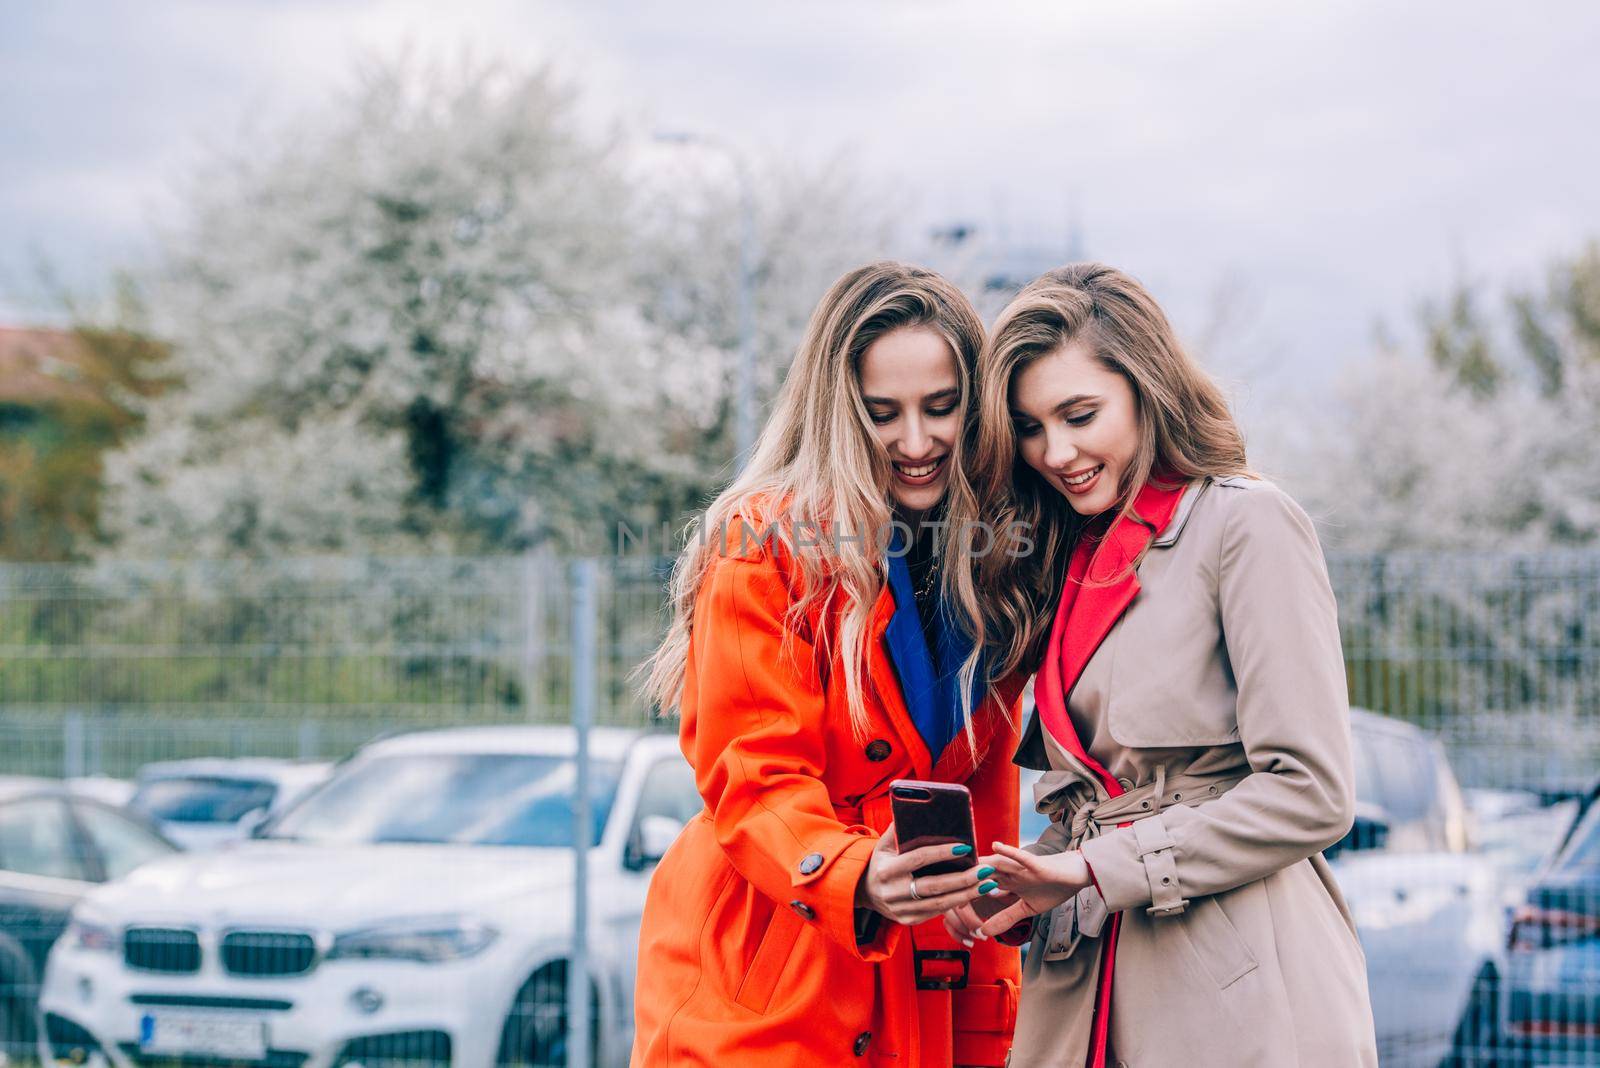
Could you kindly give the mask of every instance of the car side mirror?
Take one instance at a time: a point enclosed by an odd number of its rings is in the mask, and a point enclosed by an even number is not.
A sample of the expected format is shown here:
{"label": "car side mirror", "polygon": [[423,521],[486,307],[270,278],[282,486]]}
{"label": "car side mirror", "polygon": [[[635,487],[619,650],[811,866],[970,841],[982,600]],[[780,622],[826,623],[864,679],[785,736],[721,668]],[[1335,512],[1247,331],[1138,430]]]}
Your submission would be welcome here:
{"label": "car side mirror", "polygon": [[632,870],[641,870],[659,862],[684,828],[684,823],[670,817],[662,815],[646,815],[639,820],[630,836],[625,857],[625,865]]}
{"label": "car side mirror", "polygon": [[240,822],[243,827],[245,837],[253,839],[263,838],[271,822],[271,815],[267,808],[263,807],[247,813],[241,818]]}
{"label": "car side mirror", "polygon": [[1349,832],[1333,846],[1323,852],[1329,860],[1345,852],[1378,851],[1386,848],[1392,826],[1386,812],[1376,805],[1358,803],[1353,824]]}

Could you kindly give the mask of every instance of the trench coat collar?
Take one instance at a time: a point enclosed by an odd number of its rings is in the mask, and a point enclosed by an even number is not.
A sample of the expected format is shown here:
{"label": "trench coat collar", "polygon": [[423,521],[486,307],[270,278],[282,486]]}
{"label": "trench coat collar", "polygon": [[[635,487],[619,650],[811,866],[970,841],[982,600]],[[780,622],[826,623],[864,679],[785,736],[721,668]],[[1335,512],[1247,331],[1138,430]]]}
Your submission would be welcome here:
{"label": "trench coat collar", "polygon": [[1219,479],[1209,476],[1190,481],[1182,490],[1181,497],[1171,518],[1150,543],[1152,548],[1166,548],[1174,545],[1185,528],[1197,502],[1211,484]]}
{"label": "trench coat collar", "polygon": [[1084,668],[1140,590],[1135,564],[1152,542],[1170,546],[1187,520],[1204,481],[1177,486],[1152,480],[1139,491],[1131,515],[1117,520],[1097,543],[1084,538],[1074,547],[1062,593],[1035,686],[1037,712],[1026,731],[1015,760],[1026,767],[1049,767],[1040,730],[1048,730],[1054,741],[1092,770],[1113,797],[1122,791],[1119,783],[1085,751],[1067,712],[1067,699]]}

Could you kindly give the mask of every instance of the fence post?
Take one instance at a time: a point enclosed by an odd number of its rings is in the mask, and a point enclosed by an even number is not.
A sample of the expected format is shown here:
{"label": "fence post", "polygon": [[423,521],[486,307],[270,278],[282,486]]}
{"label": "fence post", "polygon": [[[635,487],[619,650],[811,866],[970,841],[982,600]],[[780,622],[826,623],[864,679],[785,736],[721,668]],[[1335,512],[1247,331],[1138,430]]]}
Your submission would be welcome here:
{"label": "fence post", "polygon": [[86,724],[81,774],[88,776],[100,776],[104,774],[104,743],[108,722],[104,715],[98,715]]}
{"label": "fence post", "polygon": [[588,860],[591,832],[589,792],[589,733],[594,717],[596,670],[596,604],[597,568],[595,560],[578,560],[571,567],[571,708],[575,739],[574,864],[573,941],[567,988],[568,1017],[567,1068],[589,1068],[590,1004],[587,959],[588,895]]}
{"label": "fence post", "polygon": [[301,721],[297,730],[296,745],[297,759],[304,761],[312,760],[317,756],[320,750],[319,740],[320,730],[318,721],[307,719]]}
{"label": "fence post", "polygon": [[74,711],[66,714],[63,720],[63,761],[62,772],[63,778],[82,777],[85,772],[85,727],[83,713]]}
{"label": "fence post", "polygon": [[543,603],[540,576],[542,558],[529,553],[522,556],[519,562],[522,623],[519,674],[521,682],[524,719],[535,721],[538,717],[536,711],[542,703],[541,667],[544,659],[543,636]]}

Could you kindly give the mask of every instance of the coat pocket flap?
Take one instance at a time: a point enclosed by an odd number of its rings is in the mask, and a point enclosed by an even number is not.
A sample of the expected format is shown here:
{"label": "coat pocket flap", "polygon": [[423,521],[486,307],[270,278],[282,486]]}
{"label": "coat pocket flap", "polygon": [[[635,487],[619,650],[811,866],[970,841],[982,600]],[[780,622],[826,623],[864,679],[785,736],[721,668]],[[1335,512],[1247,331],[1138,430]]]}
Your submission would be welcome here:
{"label": "coat pocket flap", "polygon": [[1221,989],[1225,989],[1257,967],[1257,960],[1214,895],[1196,899],[1185,915],[1176,920],[1199,958],[1201,965]]}
{"label": "coat pocket flap", "polygon": [[784,969],[793,953],[805,922],[788,908],[778,907],[773,912],[755,953],[735,995],[737,1003],[757,1013],[766,1013]]}
{"label": "coat pocket flap", "polygon": [[1073,955],[1083,937],[1078,922],[1076,896],[1060,905],[1047,914],[1048,922],[1045,927],[1042,960],[1052,962],[1063,960]]}
{"label": "coat pocket flap", "polygon": [[1076,896],[1077,923],[1079,930],[1083,936],[1092,938],[1100,936],[1109,915],[1103,896],[1097,887],[1091,886],[1080,891]]}

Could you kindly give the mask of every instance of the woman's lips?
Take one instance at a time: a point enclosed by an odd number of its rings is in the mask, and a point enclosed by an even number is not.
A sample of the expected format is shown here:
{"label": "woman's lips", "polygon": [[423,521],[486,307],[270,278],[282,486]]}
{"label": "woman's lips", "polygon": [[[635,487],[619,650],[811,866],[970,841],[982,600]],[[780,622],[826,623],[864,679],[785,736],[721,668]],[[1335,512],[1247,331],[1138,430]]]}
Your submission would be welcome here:
{"label": "woman's lips", "polygon": [[[905,485],[919,487],[930,485],[938,479],[950,455],[946,454],[932,461],[925,461],[914,464],[895,461],[892,464],[897,479]],[[909,472],[921,472],[916,475]]]}
{"label": "woman's lips", "polygon": [[[1081,472],[1072,477],[1076,479],[1081,477],[1082,481],[1069,481],[1069,476],[1060,476],[1061,484],[1066,493],[1077,495],[1085,494],[1093,490],[1104,470],[1105,465],[1103,463],[1093,468],[1090,472]],[[1084,478],[1085,473],[1088,477]]]}

